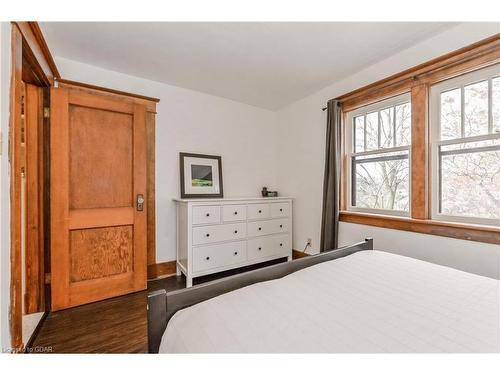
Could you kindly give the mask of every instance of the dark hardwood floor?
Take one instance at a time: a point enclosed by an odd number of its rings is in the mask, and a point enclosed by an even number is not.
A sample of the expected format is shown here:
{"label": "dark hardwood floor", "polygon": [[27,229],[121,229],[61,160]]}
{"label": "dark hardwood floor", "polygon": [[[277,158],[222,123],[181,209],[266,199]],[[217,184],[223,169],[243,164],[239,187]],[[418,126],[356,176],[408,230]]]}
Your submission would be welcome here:
{"label": "dark hardwood floor", "polygon": [[[162,289],[169,291],[185,288],[185,276],[173,276],[148,281],[148,290],[55,312],[50,312],[42,324],[28,351],[35,353],[147,353],[148,346],[147,327],[147,294],[152,291]],[[194,279],[194,285],[201,283],[285,261],[286,258],[201,277]]]}
{"label": "dark hardwood floor", "polygon": [[136,353],[147,352],[147,318],[145,313],[147,300],[145,291],[110,299],[65,310],[49,313],[32,345],[31,352],[56,353]]}

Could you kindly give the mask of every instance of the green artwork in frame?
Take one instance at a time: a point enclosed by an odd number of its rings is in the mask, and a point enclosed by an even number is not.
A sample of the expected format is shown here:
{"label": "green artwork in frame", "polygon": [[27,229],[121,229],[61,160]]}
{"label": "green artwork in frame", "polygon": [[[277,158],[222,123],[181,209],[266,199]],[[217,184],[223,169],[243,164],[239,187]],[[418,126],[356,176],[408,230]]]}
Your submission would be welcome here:
{"label": "green artwork in frame", "polygon": [[189,153],[180,152],[180,160],[181,198],[223,198],[222,167],[221,156],[210,155]]}

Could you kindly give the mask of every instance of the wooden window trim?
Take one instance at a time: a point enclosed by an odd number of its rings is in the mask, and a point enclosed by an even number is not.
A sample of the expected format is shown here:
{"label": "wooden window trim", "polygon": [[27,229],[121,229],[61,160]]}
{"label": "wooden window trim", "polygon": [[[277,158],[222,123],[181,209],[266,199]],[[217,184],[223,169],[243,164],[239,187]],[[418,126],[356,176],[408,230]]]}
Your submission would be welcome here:
{"label": "wooden window trim", "polygon": [[411,92],[412,113],[411,114],[412,121],[411,134],[411,158],[410,162],[411,166],[410,184],[411,200],[410,218],[425,220],[430,218],[430,175],[429,152],[430,148],[429,139],[429,85],[425,84],[421,84],[412,87]]}
{"label": "wooden window trim", "polygon": [[[343,111],[342,140],[340,221],[449,237],[495,244],[500,244],[500,227],[431,220],[431,180],[429,125],[429,93],[432,85],[477,70],[500,63],[500,33],[493,36],[409,69],[336,98],[341,102]],[[411,186],[411,202],[410,217],[391,216],[380,214],[347,211],[348,203],[347,179],[351,177],[347,175],[349,161],[346,152],[345,142],[346,134],[350,129],[347,125],[347,113],[364,106],[407,92],[411,94],[412,103]]]}
{"label": "wooden window trim", "polygon": [[349,111],[374,102],[402,93],[410,91],[411,87],[422,83],[433,84],[475,70],[494,64],[500,60],[500,32],[486,39],[441,56],[419,65],[337,97],[342,104],[344,111]]}
{"label": "wooden window trim", "polygon": [[440,221],[427,219],[425,220],[403,217],[345,211],[340,211],[340,221],[351,223],[378,227],[412,232],[453,238],[500,245],[500,228],[498,227]]}

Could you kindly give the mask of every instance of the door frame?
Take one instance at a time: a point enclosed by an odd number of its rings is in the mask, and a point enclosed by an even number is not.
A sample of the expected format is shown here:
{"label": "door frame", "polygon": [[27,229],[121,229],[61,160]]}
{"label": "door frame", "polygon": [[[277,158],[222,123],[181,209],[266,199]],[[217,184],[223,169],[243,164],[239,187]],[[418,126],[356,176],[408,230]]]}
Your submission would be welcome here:
{"label": "door frame", "polygon": [[[59,77],[59,73],[38,25],[36,22],[11,22],[11,65],[9,135],[10,185],[10,266],[11,273],[9,319],[11,339],[11,351],[20,353],[24,347],[22,336],[23,297],[22,288],[22,219],[21,208],[22,160],[21,140],[23,125],[23,110],[24,82],[32,84],[46,89]],[[43,184],[43,180],[38,182]]]}

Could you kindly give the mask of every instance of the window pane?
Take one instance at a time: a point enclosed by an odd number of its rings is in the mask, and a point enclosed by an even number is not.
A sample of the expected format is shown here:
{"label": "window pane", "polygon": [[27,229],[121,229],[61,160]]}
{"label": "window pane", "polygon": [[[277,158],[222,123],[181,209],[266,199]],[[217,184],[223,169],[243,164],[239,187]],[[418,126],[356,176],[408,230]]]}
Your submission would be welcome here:
{"label": "window pane", "polygon": [[408,151],[403,152],[376,155],[354,158],[352,163],[353,169],[353,180],[352,205],[358,207],[391,210],[409,211],[409,172]]}
{"label": "window pane", "polygon": [[364,140],[365,136],[364,127],[364,118],[362,115],[361,117],[357,117],[354,119],[355,127],[355,152],[360,152],[364,151]]}
{"label": "window pane", "polygon": [[411,142],[411,103],[406,103],[395,107],[395,111],[396,135],[396,146],[400,146],[409,145]]}
{"label": "window pane", "polygon": [[497,147],[491,145],[491,141],[477,146],[490,146],[485,149],[476,148],[477,152],[464,144],[463,147],[443,147],[441,159],[441,213],[447,215],[500,219],[500,151]]}
{"label": "window pane", "polygon": [[464,134],[466,137],[480,135],[488,133],[488,81],[483,81],[464,87]]}
{"label": "window pane", "polygon": [[492,80],[492,107],[493,127],[493,132],[500,132],[500,77],[498,77]]}
{"label": "window pane", "polygon": [[380,111],[380,148],[387,148],[394,147],[394,107],[384,109]]}
{"label": "window pane", "polygon": [[440,125],[441,129],[441,138],[442,140],[457,138],[461,137],[461,94],[460,89],[453,90],[441,93],[441,99],[440,103],[441,113]]}
{"label": "window pane", "polygon": [[373,150],[378,149],[378,112],[374,112],[366,115],[366,150]]}

